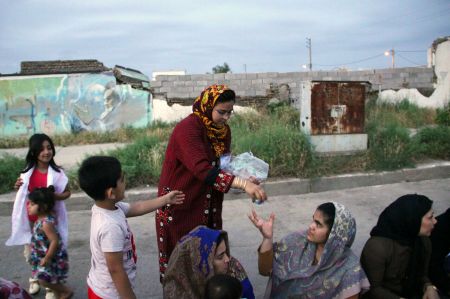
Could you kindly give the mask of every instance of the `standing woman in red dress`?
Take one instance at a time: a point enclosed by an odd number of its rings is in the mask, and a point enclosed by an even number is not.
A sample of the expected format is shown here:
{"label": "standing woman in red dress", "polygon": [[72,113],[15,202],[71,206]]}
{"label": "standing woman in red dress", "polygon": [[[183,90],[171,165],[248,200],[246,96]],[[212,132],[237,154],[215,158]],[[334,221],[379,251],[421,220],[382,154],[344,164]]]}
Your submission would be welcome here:
{"label": "standing woman in red dress", "polygon": [[172,190],[179,190],[184,192],[186,196],[184,203],[180,205],[169,205],[157,210],[155,220],[159,255],[160,277],[162,282],[170,255],[178,240],[200,224],[213,229],[222,229],[222,208],[223,196],[231,187],[242,189],[253,199],[265,201],[267,197],[262,187],[255,181],[243,179],[221,170],[220,165],[220,156],[230,153],[231,137],[231,132],[227,122],[232,113],[235,102],[235,93],[225,85],[212,85],[204,90],[194,101],[192,113],[176,125],[169,140],[159,182],[158,197]]}

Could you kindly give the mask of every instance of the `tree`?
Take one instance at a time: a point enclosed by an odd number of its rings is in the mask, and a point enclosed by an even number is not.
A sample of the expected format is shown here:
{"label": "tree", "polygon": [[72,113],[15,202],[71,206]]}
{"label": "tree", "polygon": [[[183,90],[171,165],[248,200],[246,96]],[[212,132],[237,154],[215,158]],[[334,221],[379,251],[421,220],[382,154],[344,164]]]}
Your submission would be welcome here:
{"label": "tree", "polygon": [[216,66],[212,68],[212,70],[214,74],[221,73],[226,73],[231,72],[231,70],[229,66],[225,61],[223,65],[224,66],[218,65],[216,65]]}

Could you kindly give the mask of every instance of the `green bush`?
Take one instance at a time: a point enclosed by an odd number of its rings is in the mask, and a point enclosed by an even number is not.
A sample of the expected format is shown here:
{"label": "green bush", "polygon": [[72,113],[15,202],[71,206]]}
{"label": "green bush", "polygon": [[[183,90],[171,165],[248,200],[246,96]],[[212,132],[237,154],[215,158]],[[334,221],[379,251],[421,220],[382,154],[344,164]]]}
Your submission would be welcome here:
{"label": "green bush", "polygon": [[385,127],[379,126],[374,126],[374,122],[368,129],[369,149],[369,159],[370,157],[369,167],[378,170],[392,170],[407,166],[407,167],[414,166],[414,158],[419,154],[420,148],[411,140],[407,129],[396,124],[389,124]]}
{"label": "green bush", "polygon": [[436,114],[436,120],[435,118],[436,124],[444,126],[450,126],[450,106],[448,103],[444,108],[440,109],[437,109]]}
{"label": "green bush", "polygon": [[6,154],[1,156],[0,157],[0,193],[5,193],[13,191],[13,187],[20,173],[23,169],[25,165],[24,160],[11,155]]}
{"label": "green bush", "polygon": [[439,126],[437,127],[429,127],[421,129],[415,137],[417,143],[421,145],[421,152],[423,156],[434,158],[443,159],[450,159],[450,126]]}
{"label": "green bush", "polygon": [[149,137],[142,137],[135,142],[120,149],[118,149],[108,152],[108,154],[117,158],[121,161],[123,171],[126,173],[127,187],[133,187],[148,184],[154,184],[158,182],[164,158],[167,142],[162,138],[155,136]]}
{"label": "green bush", "polygon": [[305,135],[301,133],[298,127],[299,117],[298,112],[289,107],[279,107],[270,113],[252,114],[239,115],[230,122],[233,137],[232,144],[232,151],[234,155],[249,151],[259,158],[270,164],[270,176],[282,176],[293,175],[306,176],[311,173],[311,166],[314,161],[311,146]]}

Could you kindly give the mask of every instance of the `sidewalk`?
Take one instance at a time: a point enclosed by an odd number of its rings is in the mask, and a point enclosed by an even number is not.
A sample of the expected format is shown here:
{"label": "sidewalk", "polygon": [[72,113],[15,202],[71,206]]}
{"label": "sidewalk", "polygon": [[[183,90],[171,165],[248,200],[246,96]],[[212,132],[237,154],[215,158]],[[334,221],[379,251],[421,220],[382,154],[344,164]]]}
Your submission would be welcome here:
{"label": "sidewalk", "polygon": [[[75,166],[83,160],[87,155],[103,153],[107,151],[122,147],[126,144],[123,143],[105,143],[101,144],[97,144],[79,145],[63,147],[59,146],[54,147],[56,151],[55,160],[59,165],[66,169],[69,169]],[[28,149],[29,148],[13,148],[9,149],[0,149],[0,155],[4,154],[8,154],[16,156],[16,157],[25,159]]]}

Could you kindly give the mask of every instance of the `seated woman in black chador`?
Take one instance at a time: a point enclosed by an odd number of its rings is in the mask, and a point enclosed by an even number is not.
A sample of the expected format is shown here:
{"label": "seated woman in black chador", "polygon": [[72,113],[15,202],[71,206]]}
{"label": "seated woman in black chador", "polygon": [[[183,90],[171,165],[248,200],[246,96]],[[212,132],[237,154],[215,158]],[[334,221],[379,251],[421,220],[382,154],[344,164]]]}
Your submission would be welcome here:
{"label": "seated woman in black chador", "polygon": [[361,257],[361,264],[367,275],[371,285],[369,292],[365,294],[362,298],[378,298],[382,299],[399,298],[425,298],[432,299],[439,298],[435,287],[431,283],[428,277],[428,266],[430,258],[431,248],[429,237],[436,222],[433,213],[431,200],[424,195],[411,194],[402,196],[388,206],[381,214],[376,225],[371,232],[371,236],[364,246]]}

